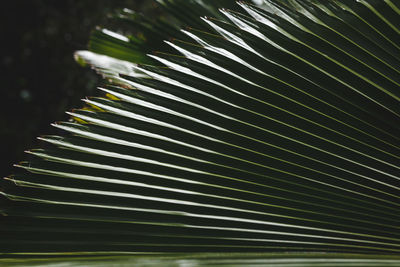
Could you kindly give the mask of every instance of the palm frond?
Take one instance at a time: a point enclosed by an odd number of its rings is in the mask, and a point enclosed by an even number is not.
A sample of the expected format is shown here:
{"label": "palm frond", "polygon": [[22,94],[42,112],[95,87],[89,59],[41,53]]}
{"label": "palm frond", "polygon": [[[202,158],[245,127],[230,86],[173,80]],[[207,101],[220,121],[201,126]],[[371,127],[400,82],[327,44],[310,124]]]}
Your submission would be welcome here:
{"label": "palm frond", "polygon": [[[400,8],[396,2],[368,0],[333,0],[321,2],[310,0],[266,1],[261,7],[240,1],[237,6],[217,11],[211,1],[160,1],[183,26],[193,22],[193,27],[162,32],[163,26],[151,28],[145,18],[126,11],[119,17],[147,29],[142,40],[119,35],[103,29],[94,32],[91,49],[103,56],[79,51],[78,56],[97,67],[109,82],[100,88],[104,96],[85,99],[88,108],[70,111],[72,121],[54,123],[55,127],[66,132],[65,136],[41,136],[41,140],[51,145],[29,151],[33,160],[17,164],[23,171],[2,181],[1,224],[1,251],[10,255],[25,255],[29,253],[81,256],[85,253],[103,253],[104,258],[121,253],[140,253],[140,257],[106,258],[145,265],[149,258],[173,264],[182,260],[199,265],[214,264],[289,264],[295,261],[308,266],[318,265],[322,259],[336,266],[367,263],[373,266],[399,264],[400,240],[399,228],[400,90]],[[77,258],[95,264],[98,259]],[[145,46],[153,41],[155,46]]]}

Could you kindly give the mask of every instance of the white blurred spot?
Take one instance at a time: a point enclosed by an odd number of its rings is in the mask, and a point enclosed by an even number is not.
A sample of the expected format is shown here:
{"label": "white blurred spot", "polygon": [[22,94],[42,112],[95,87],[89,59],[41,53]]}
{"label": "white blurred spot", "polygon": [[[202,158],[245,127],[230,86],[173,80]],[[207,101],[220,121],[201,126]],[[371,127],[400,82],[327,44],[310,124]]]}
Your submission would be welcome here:
{"label": "white blurred spot", "polygon": [[256,5],[263,5],[264,1],[265,0],[252,0],[252,2]]}
{"label": "white blurred spot", "polygon": [[117,39],[127,42],[129,42],[129,39],[125,36],[112,31],[106,29],[102,29],[102,32]]}

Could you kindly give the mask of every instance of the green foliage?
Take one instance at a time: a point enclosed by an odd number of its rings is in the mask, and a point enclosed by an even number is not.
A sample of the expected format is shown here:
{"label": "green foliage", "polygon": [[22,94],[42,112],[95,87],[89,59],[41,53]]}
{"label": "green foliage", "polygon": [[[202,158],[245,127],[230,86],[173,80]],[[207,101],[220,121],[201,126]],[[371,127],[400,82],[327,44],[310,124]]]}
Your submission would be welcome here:
{"label": "green foliage", "polygon": [[77,57],[90,63],[107,78],[107,84],[99,88],[105,96],[85,99],[86,108],[69,112],[73,121],[55,123],[56,127],[69,133],[65,136],[41,136],[41,140],[52,144],[44,149],[31,150],[32,160],[17,165],[26,171],[8,178],[3,183],[4,204],[0,207],[3,214],[1,249],[7,253],[71,253],[77,257],[83,252],[110,256],[114,253],[139,253],[140,257],[118,258],[124,262],[142,264],[150,259],[143,255],[150,253],[154,264],[168,263],[178,265],[184,260],[199,265],[289,264],[293,261],[306,266],[318,265],[322,259],[335,265],[368,264],[373,266],[400,264],[399,199],[400,119],[399,90],[400,84],[399,7],[391,1],[373,1],[333,0],[322,2],[308,0],[286,1],[268,0],[260,7],[242,1],[230,9],[217,9],[213,1],[160,1],[165,9],[184,29],[178,30],[164,20],[155,21],[154,26],[143,16],[124,9],[116,19],[136,26],[137,32],[127,36],[100,29],[93,33],[90,48],[96,53],[78,52]]}

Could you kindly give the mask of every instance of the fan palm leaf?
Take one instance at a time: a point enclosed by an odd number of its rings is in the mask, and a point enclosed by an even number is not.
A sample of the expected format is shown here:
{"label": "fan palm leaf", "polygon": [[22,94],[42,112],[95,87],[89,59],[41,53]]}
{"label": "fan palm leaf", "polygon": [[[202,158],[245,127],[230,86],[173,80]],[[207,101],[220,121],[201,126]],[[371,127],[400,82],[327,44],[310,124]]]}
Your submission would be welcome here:
{"label": "fan palm leaf", "polygon": [[[323,263],[339,266],[355,264],[380,266],[400,264],[399,200],[400,154],[400,41],[400,8],[397,2],[368,0],[332,0],[321,2],[311,0],[265,1],[260,7],[246,2],[178,1],[159,1],[176,20],[182,31],[164,21],[149,22],[145,17],[128,10],[120,12],[116,19],[141,29],[140,37],[128,36],[105,29],[98,29],[93,34],[90,47],[93,52],[79,51],[76,58],[92,65],[108,80],[100,89],[104,97],[85,98],[86,108],[69,111],[72,121],[54,123],[55,127],[67,133],[62,136],[41,136],[41,140],[51,145],[29,151],[33,159],[18,164],[22,172],[2,180],[1,200],[2,226],[1,250],[9,256],[43,255],[74,256],[68,260],[76,264],[93,264],[110,261],[126,264],[147,264],[248,265],[265,264],[314,266]],[[45,264],[48,259],[13,259],[5,260],[17,264]],[[66,261],[56,257],[51,263]],[[218,10],[219,5],[230,8]]]}

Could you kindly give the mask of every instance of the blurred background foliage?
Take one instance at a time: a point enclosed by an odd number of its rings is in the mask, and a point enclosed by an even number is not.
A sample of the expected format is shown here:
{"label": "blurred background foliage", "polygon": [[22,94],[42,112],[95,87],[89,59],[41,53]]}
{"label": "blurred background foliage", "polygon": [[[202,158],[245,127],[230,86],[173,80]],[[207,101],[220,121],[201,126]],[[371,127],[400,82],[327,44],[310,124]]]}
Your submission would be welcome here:
{"label": "blurred background foliage", "polygon": [[1,8],[1,56],[0,60],[1,72],[1,87],[0,91],[2,102],[0,106],[0,149],[1,153],[0,168],[0,176],[4,177],[12,173],[13,169],[12,165],[27,158],[23,151],[38,146],[36,137],[41,134],[56,134],[56,130],[49,125],[55,121],[68,119],[65,111],[73,108],[82,106],[80,99],[86,96],[96,94],[95,89],[101,78],[88,68],[82,68],[73,60],[73,51],[87,49],[90,33],[96,26],[107,25],[109,15],[113,13],[115,9],[125,7],[136,10],[153,9],[153,0],[99,0],[93,1],[83,0],[65,0],[61,1],[47,0],[12,0]]}

